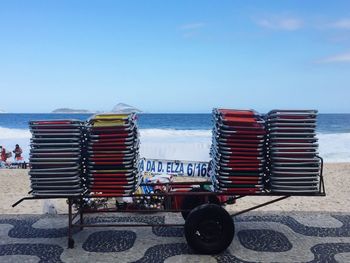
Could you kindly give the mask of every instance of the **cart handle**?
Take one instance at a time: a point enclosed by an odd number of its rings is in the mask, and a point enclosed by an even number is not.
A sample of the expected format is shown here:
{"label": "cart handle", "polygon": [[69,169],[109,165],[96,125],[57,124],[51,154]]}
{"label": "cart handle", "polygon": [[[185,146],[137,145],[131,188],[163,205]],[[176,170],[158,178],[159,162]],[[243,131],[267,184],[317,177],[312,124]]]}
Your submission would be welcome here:
{"label": "cart handle", "polygon": [[325,196],[326,195],[325,188],[324,180],[323,175],[323,166],[324,162],[322,157],[319,156],[315,156],[320,159],[321,163],[320,172],[320,187],[319,192]]}

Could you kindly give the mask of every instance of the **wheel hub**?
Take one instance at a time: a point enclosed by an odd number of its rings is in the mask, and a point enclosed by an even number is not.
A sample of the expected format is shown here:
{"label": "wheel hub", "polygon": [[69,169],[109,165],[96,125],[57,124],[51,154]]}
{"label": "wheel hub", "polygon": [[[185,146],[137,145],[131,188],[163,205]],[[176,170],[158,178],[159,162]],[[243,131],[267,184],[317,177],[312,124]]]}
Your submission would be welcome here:
{"label": "wheel hub", "polygon": [[206,242],[211,242],[219,239],[222,233],[222,226],[220,222],[215,220],[207,220],[202,222],[201,222],[198,227],[198,230],[196,231],[196,235]]}

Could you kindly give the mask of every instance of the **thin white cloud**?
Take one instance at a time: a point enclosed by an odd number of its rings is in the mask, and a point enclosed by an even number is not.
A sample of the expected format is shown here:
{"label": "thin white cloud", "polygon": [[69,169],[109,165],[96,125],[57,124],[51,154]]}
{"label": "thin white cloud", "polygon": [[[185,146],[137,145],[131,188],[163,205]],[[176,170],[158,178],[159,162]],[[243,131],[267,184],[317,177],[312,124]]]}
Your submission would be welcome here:
{"label": "thin white cloud", "polygon": [[256,23],[260,26],[264,28],[276,30],[294,31],[299,29],[303,27],[303,20],[302,20],[298,18],[288,17],[271,17],[267,18],[264,18],[256,20]]}
{"label": "thin white cloud", "polygon": [[198,32],[196,31],[190,31],[183,33],[182,37],[183,36],[185,38],[193,38],[198,35]]}
{"label": "thin white cloud", "polygon": [[346,53],[338,54],[332,56],[326,57],[315,62],[318,63],[350,63],[350,52]]}
{"label": "thin white cloud", "polygon": [[340,29],[350,29],[350,18],[343,18],[345,19],[341,19],[329,24],[330,27]]}
{"label": "thin white cloud", "polygon": [[180,27],[181,30],[195,30],[201,28],[205,26],[205,23],[199,22],[195,23],[193,23],[185,24],[181,26]]}
{"label": "thin white cloud", "polygon": [[193,38],[199,34],[202,28],[206,26],[206,24],[202,22],[194,22],[196,23],[191,23],[185,24],[180,26],[179,29],[180,30],[183,37],[186,38]]}

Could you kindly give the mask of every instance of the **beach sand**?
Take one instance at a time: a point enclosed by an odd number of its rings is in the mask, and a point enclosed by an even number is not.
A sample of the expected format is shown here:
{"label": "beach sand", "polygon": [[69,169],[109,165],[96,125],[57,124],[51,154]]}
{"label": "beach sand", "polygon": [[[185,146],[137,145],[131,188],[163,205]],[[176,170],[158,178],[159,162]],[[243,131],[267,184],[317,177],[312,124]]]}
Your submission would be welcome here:
{"label": "beach sand", "polygon": [[[30,178],[28,174],[29,169],[0,169],[0,214],[42,214],[44,206],[44,200],[37,200],[25,201],[13,208],[12,204],[23,197],[28,196],[28,192],[30,191]],[[54,204],[56,209],[58,213],[67,213],[68,207],[65,199],[53,199],[49,200]]]}
{"label": "beach sand", "polygon": [[[350,212],[350,206],[349,208],[350,198],[349,190],[350,184],[350,163],[327,163],[324,168],[324,178],[327,197],[292,197],[277,203],[259,209],[259,211],[317,211],[340,212]],[[13,209],[11,205],[21,198],[27,196],[30,189],[30,180],[28,174],[28,170],[18,169],[6,170],[8,169],[0,169],[0,214],[42,214],[44,210],[44,200],[40,200],[24,201]],[[227,206],[227,209],[231,211],[238,211],[261,203],[277,197],[261,197],[253,196],[239,199],[236,204]],[[66,200],[62,199],[50,200],[54,205],[58,213],[67,213],[67,208]]]}

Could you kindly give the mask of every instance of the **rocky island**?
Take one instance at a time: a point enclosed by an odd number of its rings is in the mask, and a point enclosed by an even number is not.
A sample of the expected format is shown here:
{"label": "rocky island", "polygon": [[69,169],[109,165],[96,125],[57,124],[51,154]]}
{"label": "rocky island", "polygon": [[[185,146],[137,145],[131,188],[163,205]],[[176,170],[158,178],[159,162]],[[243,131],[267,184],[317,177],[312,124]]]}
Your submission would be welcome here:
{"label": "rocky island", "polygon": [[133,113],[131,112],[137,113],[141,113],[142,111],[134,107],[124,103],[117,103],[119,104],[115,105],[111,111],[111,112],[116,113]]}
{"label": "rocky island", "polygon": [[55,109],[55,110],[51,112],[54,113],[74,113],[81,114],[88,113],[92,113],[91,111],[83,109],[78,109],[62,108],[58,108],[60,109]]}

